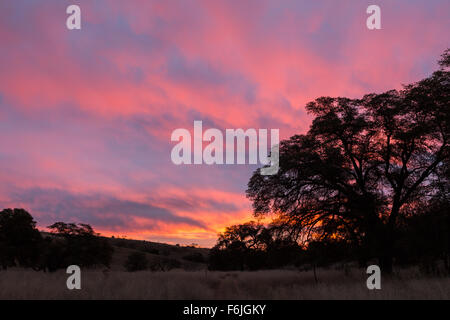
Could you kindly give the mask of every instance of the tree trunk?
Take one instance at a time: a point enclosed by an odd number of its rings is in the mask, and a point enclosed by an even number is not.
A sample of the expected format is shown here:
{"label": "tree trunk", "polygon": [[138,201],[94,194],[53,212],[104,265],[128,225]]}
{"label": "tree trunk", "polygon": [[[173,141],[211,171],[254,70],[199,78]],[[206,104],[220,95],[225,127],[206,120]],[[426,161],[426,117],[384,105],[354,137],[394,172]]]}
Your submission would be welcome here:
{"label": "tree trunk", "polygon": [[318,280],[316,272],[316,265],[314,262],[313,266],[313,270],[315,282],[317,285],[318,281]]}
{"label": "tree trunk", "polygon": [[382,242],[380,258],[379,257],[380,268],[383,273],[388,274],[392,274],[393,270],[394,244],[395,246],[394,233],[394,229],[392,225],[388,225],[385,233],[383,237],[384,238],[379,240]]}
{"label": "tree trunk", "polygon": [[388,274],[392,274],[393,270],[393,256],[390,254],[385,253],[380,259],[380,268],[383,273]]}
{"label": "tree trunk", "polygon": [[380,270],[386,274],[391,274],[393,271],[393,263],[394,253],[395,239],[396,235],[395,233],[396,225],[396,221],[400,211],[401,206],[397,197],[395,197],[391,213],[388,220],[387,224],[385,225],[384,232],[381,233],[382,239],[378,240],[382,242],[380,258]]}

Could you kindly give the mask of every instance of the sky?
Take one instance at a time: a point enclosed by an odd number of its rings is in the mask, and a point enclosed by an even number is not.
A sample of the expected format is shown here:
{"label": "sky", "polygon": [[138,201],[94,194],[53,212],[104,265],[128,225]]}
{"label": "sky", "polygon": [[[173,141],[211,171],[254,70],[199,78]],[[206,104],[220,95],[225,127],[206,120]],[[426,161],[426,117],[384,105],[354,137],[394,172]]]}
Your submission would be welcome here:
{"label": "sky", "polygon": [[[307,132],[312,119],[305,111],[305,104],[321,96],[360,97],[367,93],[387,91],[424,78],[436,70],[439,57],[450,44],[450,0],[324,0],[320,1],[300,0],[166,0],[162,1],[112,0],[80,1],[0,0],[0,208],[19,207],[28,209],[41,229],[57,221],[87,223],[103,235],[211,247],[224,227],[252,220],[252,205],[245,195],[246,185],[257,165],[174,165],[169,154],[176,143],[170,141],[171,133],[179,127],[192,131],[194,120],[202,120],[204,128],[279,129],[281,139]],[[66,7],[76,3],[81,9],[81,30],[67,30]],[[381,7],[381,30],[368,30],[366,7],[375,3]]]}

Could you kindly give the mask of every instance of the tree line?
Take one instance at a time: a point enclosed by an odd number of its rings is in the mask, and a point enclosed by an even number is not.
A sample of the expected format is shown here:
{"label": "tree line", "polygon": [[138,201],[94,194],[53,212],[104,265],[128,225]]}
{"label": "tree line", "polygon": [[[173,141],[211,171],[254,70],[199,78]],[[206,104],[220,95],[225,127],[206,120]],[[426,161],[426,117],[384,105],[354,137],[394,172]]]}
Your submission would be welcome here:
{"label": "tree line", "polygon": [[109,266],[112,258],[113,248],[106,240],[98,236],[89,224],[80,224],[57,222],[47,227],[51,233],[43,235],[36,227],[36,223],[31,215],[25,209],[5,209],[0,212],[0,267],[4,270],[10,267],[21,267],[53,272],[59,269],[64,269],[71,265],[77,265],[81,267]]}
{"label": "tree line", "polygon": [[[50,232],[40,232],[36,227],[36,223],[30,213],[23,209],[16,208],[0,210],[0,269],[5,270],[12,267],[30,268],[36,271],[44,271],[53,272],[60,269],[65,269],[72,264],[84,268],[94,267],[110,268],[115,246],[127,248],[129,252],[122,266],[128,272],[149,270],[150,271],[167,271],[178,268],[183,268],[182,262],[169,256],[170,252],[166,250],[160,251],[144,241],[130,240],[111,238],[105,238],[96,233],[90,225],[81,223],[77,224],[71,223],[57,222],[47,227]],[[206,258],[199,252],[187,251],[185,255],[180,256],[182,260],[200,264],[207,264]],[[149,254],[154,257],[149,259]],[[179,251],[179,247],[174,247]]]}

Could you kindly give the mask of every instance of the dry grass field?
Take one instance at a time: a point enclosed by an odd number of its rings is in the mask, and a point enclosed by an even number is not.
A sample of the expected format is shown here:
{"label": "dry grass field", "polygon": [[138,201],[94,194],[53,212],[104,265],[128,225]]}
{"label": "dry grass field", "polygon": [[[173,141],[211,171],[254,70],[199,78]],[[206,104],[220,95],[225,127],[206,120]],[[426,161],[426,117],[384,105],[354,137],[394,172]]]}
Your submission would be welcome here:
{"label": "dry grass field", "polygon": [[16,270],[0,271],[0,299],[289,299],[438,299],[450,299],[450,278],[428,278],[421,276],[413,270],[404,271],[391,278],[382,277],[382,290],[369,291],[366,287],[366,276],[363,270],[355,269],[345,274],[342,270],[318,270],[318,283],[315,282],[313,273],[309,271],[280,270],[251,272],[225,272],[187,271],[151,272],[147,271],[131,273],[119,271],[112,271],[108,274],[95,270],[82,272],[82,289],[70,291],[66,287],[67,275],[62,271],[54,273],[46,273],[15,269]]}

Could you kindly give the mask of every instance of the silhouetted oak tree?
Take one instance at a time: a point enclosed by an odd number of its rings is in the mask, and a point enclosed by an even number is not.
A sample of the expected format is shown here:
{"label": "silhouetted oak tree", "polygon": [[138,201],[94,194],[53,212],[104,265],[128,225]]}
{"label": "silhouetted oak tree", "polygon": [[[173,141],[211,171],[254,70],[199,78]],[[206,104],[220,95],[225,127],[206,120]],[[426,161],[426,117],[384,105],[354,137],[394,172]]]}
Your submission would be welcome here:
{"label": "silhouetted oak tree", "polygon": [[258,168],[248,183],[247,197],[252,201],[255,215],[275,214],[281,226],[288,232],[307,242],[311,240],[318,241],[331,238],[342,238],[356,243],[363,248],[367,258],[375,256],[379,258],[382,269],[386,272],[392,271],[394,245],[399,224],[412,207],[433,197],[438,191],[434,186],[440,178],[439,172],[449,160],[450,126],[450,91],[449,52],[447,49],[440,62],[441,68],[426,79],[406,86],[401,90],[393,90],[380,94],[369,94],[359,99],[321,97],[307,105],[307,110],[315,117],[309,131],[302,135],[296,135],[280,143],[280,169],[277,175],[263,176]]}

